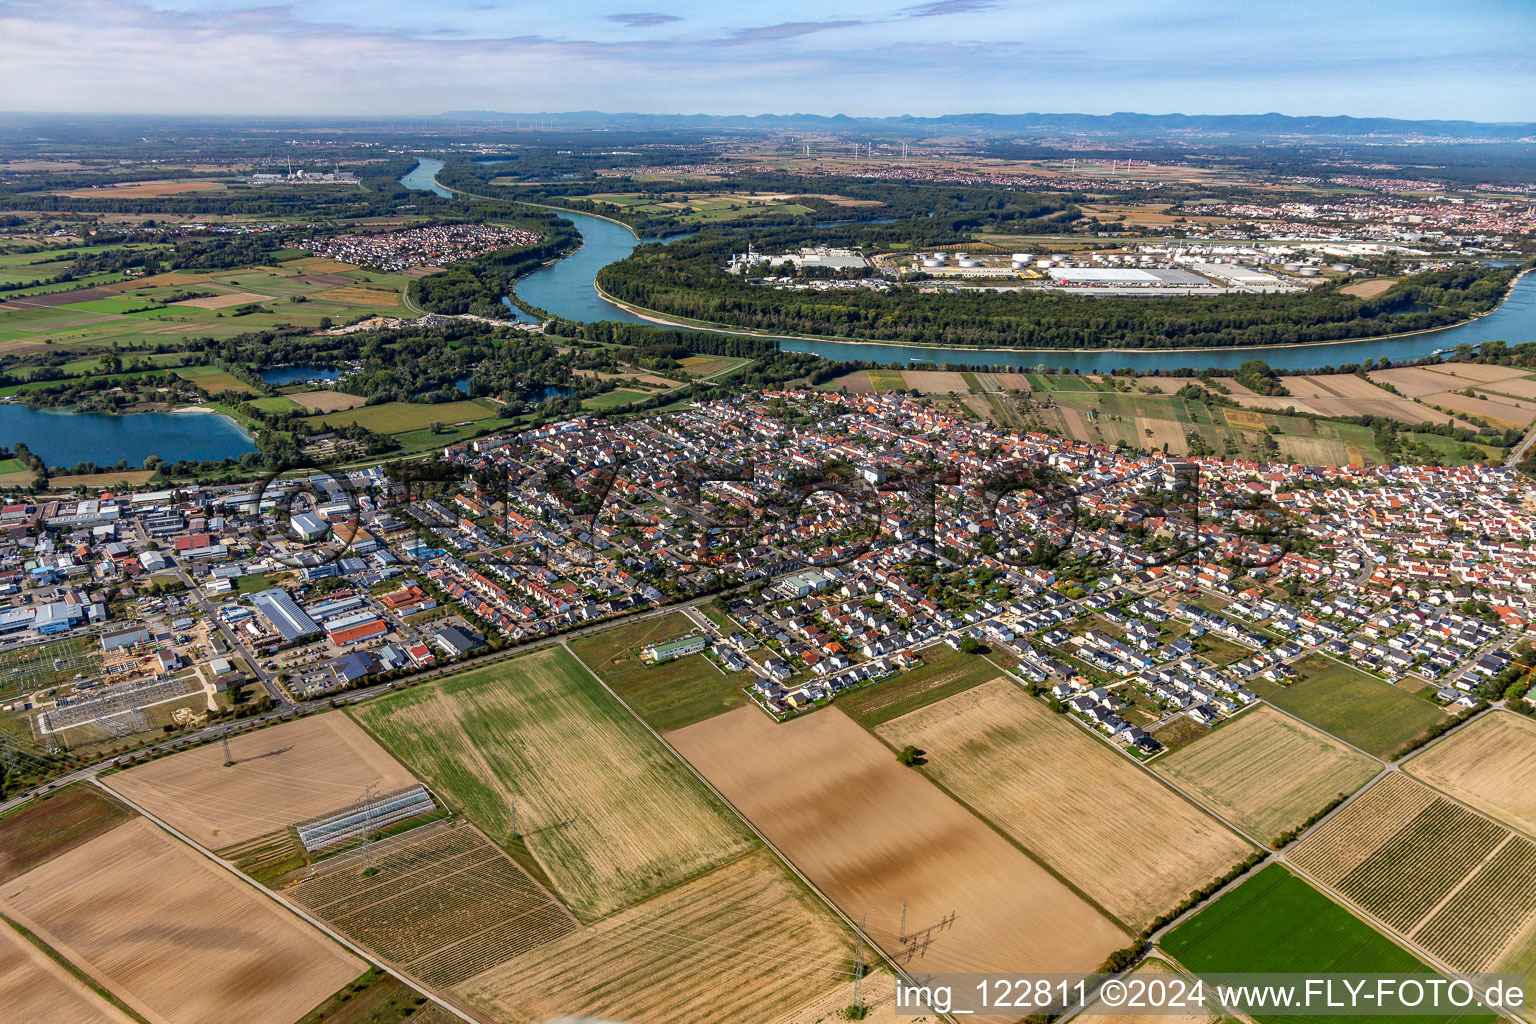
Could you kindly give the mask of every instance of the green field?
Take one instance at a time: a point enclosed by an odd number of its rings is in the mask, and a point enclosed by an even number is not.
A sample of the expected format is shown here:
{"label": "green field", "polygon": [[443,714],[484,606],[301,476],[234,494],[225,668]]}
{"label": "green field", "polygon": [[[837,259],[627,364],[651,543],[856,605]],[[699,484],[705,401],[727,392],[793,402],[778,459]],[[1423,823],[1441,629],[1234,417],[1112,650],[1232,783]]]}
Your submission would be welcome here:
{"label": "green field", "polygon": [[628,389],[618,389],[585,399],[581,403],[583,408],[601,411],[609,409],[650,398],[651,393]]}
{"label": "green field", "polygon": [[[1159,945],[1196,974],[1223,973],[1290,973],[1309,974],[1355,972],[1412,974],[1432,974],[1428,966],[1280,865],[1274,863],[1164,936]],[[1493,1023],[1493,1015],[1454,1017],[1448,1014],[1419,1016],[1372,1016],[1373,1021],[1429,1024],[1451,1020]],[[1329,1021],[1343,1018],[1259,1015],[1257,1021]]]}
{"label": "green field", "polygon": [[563,649],[553,648],[387,696],[354,709],[357,719],[438,792],[440,796],[510,850],[523,847],[577,912],[593,919],[665,889],[752,848],[755,843],[741,825],[672,754],[637,722]]}
{"label": "green field", "polygon": [[942,643],[923,650],[924,665],[886,680],[874,683],[837,697],[835,703],[854,719],[871,728],[995,678],[1003,674],[997,666],[1012,667],[1015,661],[996,649],[986,656],[962,654]]}
{"label": "green field", "polygon": [[1388,759],[1445,716],[1439,707],[1323,655],[1312,654],[1295,664],[1301,678],[1284,688],[1257,678],[1250,683],[1255,692],[1274,705],[1351,744],[1377,756]]}
{"label": "green field", "polygon": [[404,402],[390,402],[312,417],[308,421],[328,427],[358,424],[378,433],[395,434],[428,429],[433,422],[447,424],[488,419],[498,415],[498,407],[488,401],[476,399],[433,404]]}
{"label": "green field", "polygon": [[693,724],[748,702],[742,687],[752,682],[752,672],[727,674],[701,653],[655,666],[648,665],[637,655],[641,645],[677,637],[696,630],[695,624],[680,612],[622,625],[570,642],[570,647],[585,664],[605,680],[651,726],[661,732]]}
{"label": "green field", "polygon": [[188,366],[176,368],[175,373],[211,395],[229,391],[251,394],[257,391],[255,387],[216,366]]}

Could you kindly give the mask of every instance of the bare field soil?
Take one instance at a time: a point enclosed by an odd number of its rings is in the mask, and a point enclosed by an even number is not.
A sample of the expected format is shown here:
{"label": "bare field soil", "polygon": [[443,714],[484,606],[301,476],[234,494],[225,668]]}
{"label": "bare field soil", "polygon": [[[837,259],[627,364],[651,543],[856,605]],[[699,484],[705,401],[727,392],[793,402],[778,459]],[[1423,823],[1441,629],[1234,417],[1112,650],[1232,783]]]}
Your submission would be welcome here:
{"label": "bare field soil", "polygon": [[158,198],[191,192],[225,189],[224,183],[201,180],[180,180],[149,181],[97,186],[57,193],[66,197],[90,199],[101,198],[119,199],[130,198]]}
{"label": "bare field soil", "polygon": [[470,978],[451,991],[495,1019],[526,1024],[570,1015],[636,1022],[769,1021],[791,1013],[809,998],[835,990],[851,976],[852,940],[822,903],[798,886],[770,853],[761,850]]}
{"label": "bare field soil", "polygon": [[1341,794],[1353,792],[1375,775],[1379,766],[1363,754],[1268,706],[1258,706],[1189,745],[1153,762],[1155,769],[1261,841],[1269,841],[1301,823]]}
{"label": "bare field soil", "polygon": [[1402,773],[1393,772],[1300,843],[1289,855],[1289,861],[1402,936],[1408,937],[1459,971],[1500,969],[1524,972],[1536,966],[1536,844],[1442,796]]}
{"label": "bare field soil", "polygon": [[0,819],[0,882],[8,880],[117,827],[134,816],[131,810],[89,785],[81,783],[65,787],[45,799],[34,801]]}
{"label": "bare field soil", "polygon": [[364,971],[364,964],[306,924],[140,817],[5,885],[0,893],[8,914],[70,960],[104,981],[106,987],[147,1017],[173,1024],[290,1024]]}
{"label": "bare field soil", "polygon": [[103,286],[106,290],[116,293],[138,290],[144,288],[166,286],[182,286],[207,282],[210,278],[210,274],[175,271],[126,280]]}
{"label": "bare field soil", "polygon": [[1028,393],[1033,389],[1026,374],[1017,372],[1000,372],[991,375],[1004,390],[1017,390]]}
{"label": "bare field soil", "polygon": [[355,709],[363,723],[433,784],[443,798],[504,844],[517,833],[567,903],[591,920],[667,888],[749,850],[756,843],[739,822],[563,649],[553,648],[394,694]]}
{"label": "bare field soil", "polygon": [[365,877],[360,857],[350,854],[347,863],[288,888],[283,894],[378,955],[433,986],[446,988],[578,929],[578,921],[527,874],[469,824],[448,828],[426,827],[420,837],[411,832],[379,850],[369,861],[377,873]]}
{"label": "bare field soil", "polygon": [[[1352,374],[1332,374],[1334,375],[1311,376],[1304,378],[1329,396],[1357,400],[1376,400],[1394,397],[1370,382]],[[1286,378],[1287,389],[1294,391],[1293,382],[1298,378]]]}
{"label": "bare field soil", "polygon": [[1486,419],[1498,426],[1528,427],[1536,417],[1536,402],[1514,404],[1514,400],[1498,400],[1482,397],[1469,397],[1458,391],[1444,391],[1424,396],[1423,402]]}
{"label": "bare field soil", "polygon": [[875,731],[895,748],[910,744],[927,753],[926,773],[1131,927],[1142,927],[1252,852],[1250,845],[1176,793],[1004,679],[998,679],[883,724]]}
{"label": "bare field soil", "polygon": [[1480,386],[1480,392],[1496,398],[1508,397],[1518,401],[1526,401],[1536,399],[1536,380],[1513,378],[1490,383]]}
{"label": "bare field soil", "polygon": [[268,300],[270,296],[247,292],[232,292],[216,295],[178,301],[172,305],[184,306],[202,309],[219,309],[246,304],[263,302]]}
{"label": "bare field soil", "polygon": [[1175,420],[1135,417],[1135,424],[1138,445],[1146,448],[1161,449],[1166,445],[1167,452],[1172,455],[1184,455],[1188,453],[1188,442],[1183,426]]}
{"label": "bare field soil", "polygon": [[1461,381],[1484,382],[1495,382],[1529,376],[1530,369],[1492,364],[1466,363],[1448,363],[1425,368],[1432,372]]}
{"label": "bare field soil", "polygon": [[358,801],[366,785],[375,784],[382,793],[415,784],[415,778],[343,713],[326,713],[231,738],[230,748],[235,765],[225,768],[222,744],[212,744],[170,756],[106,777],[110,788],[146,808],[200,844],[212,849],[227,847]]}
{"label": "bare field soil", "polygon": [[1386,279],[1382,280],[1364,281],[1345,286],[1340,289],[1340,293],[1363,298],[1372,298],[1384,293],[1397,283],[1396,279]]}
{"label": "bare field soil", "polygon": [[1406,762],[1405,770],[1425,782],[1531,835],[1536,835],[1536,722],[1514,713],[1494,711]]}
{"label": "bare field soil", "polygon": [[907,388],[916,389],[923,394],[967,393],[971,390],[961,373],[942,371],[910,371],[901,371],[900,375]]}
{"label": "bare field soil", "polygon": [[[1200,1024],[1213,1019],[1214,1014],[1204,1013],[1177,1014],[1171,1012],[1166,1014],[1124,1013],[1096,1001],[1089,1004],[1080,1015],[1084,1020],[1091,1020],[1096,1024]],[[1171,977],[1178,974],[1163,960],[1147,959],[1132,974],[1144,980],[1156,976]]]}
{"label": "bare field soil", "polygon": [[366,404],[365,398],[333,390],[316,390],[318,391],[301,392],[287,396],[293,401],[306,409],[316,413],[325,413],[343,411]]}
{"label": "bare field soil", "polygon": [[[1123,932],[1054,877],[915,771],[901,766],[886,747],[833,706],[779,725],[750,706],[668,734],[668,740],[851,918],[866,918],[869,937],[911,971],[1089,971],[1126,940]],[[903,901],[907,901],[905,935],[901,933]]]}
{"label": "bare field soil", "polygon": [[5,1019],[12,1024],[132,1024],[132,1018],[94,992],[31,942],[5,923],[0,921],[0,992],[4,993]]}
{"label": "bare field soil", "polygon": [[1368,375],[1374,380],[1391,384],[1403,395],[1409,398],[1420,397],[1445,390],[1447,386],[1447,375],[1428,367],[1408,367],[1371,371]]}
{"label": "bare field soil", "polygon": [[396,292],[357,286],[347,286],[330,288],[313,293],[310,298],[315,301],[333,302],[350,306],[377,307],[393,308],[398,307],[400,295]]}

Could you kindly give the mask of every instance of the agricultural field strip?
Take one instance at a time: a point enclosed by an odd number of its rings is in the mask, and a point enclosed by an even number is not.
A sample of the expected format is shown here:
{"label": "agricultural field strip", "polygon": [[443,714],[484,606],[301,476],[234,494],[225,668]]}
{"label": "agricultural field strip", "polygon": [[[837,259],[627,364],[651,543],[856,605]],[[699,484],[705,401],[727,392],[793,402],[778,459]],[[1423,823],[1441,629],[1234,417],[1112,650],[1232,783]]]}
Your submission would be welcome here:
{"label": "agricultural field strip", "polygon": [[[1536,919],[1536,871],[1530,875],[1511,906],[1508,888],[1486,880],[1512,876],[1508,864],[1536,863],[1536,844],[1496,821],[1437,794],[1401,773],[1390,773],[1314,831],[1287,858],[1290,865],[1404,938],[1456,969],[1471,971],[1497,953],[1488,953],[1484,920],[1493,911],[1489,928],[1500,927],[1505,941]],[[1466,935],[1485,932],[1484,944],[1467,951]],[[1412,887],[1396,907],[1383,900],[1403,897],[1405,876]],[[1447,865],[1464,864],[1469,856],[1476,862],[1457,871]],[[1434,945],[1419,940],[1419,932],[1427,932]],[[1531,897],[1521,904],[1517,897],[1525,892]],[[1491,905],[1478,901],[1502,897]]]}
{"label": "agricultural field strip", "polygon": [[399,964],[431,985],[452,985],[578,928],[575,918],[472,826],[461,825],[389,851],[374,861],[378,874],[365,877],[361,872],[339,871],[299,883],[284,893],[393,962]]}
{"label": "agricultural field strip", "polygon": [[1449,963],[1458,964],[1467,970],[1491,970],[1493,960],[1512,938],[1536,916],[1536,844],[1517,839],[1502,848],[1416,929],[1412,939]]}
{"label": "agricultural field strip", "polygon": [[[293,901],[284,898],[246,876],[232,865],[224,862],[210,850],[130,798],[109,789],[109,794],[120,800],[173,838],[259,892],[265,897],[274,901],[286,911],[298,917],[352,953],[364,958],[368,957],[368,951]],[[431,991],[389,965],[383,965],[385,971],[430,1001],[432,1005],[452,1014],[455,1019],[471,1024],[478,1023]],[[107,788],[100,779],[92,779],[95,785]]]}

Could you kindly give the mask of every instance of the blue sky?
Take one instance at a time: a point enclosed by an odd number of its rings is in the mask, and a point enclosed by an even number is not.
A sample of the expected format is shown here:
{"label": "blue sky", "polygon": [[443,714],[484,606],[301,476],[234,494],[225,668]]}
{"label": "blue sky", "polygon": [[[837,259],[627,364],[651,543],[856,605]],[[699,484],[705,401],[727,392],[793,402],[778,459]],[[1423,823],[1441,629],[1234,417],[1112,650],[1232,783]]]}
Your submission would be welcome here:
{"label": "blue sky", "polygon": [[313,0],[289,4],[241,0],[0,0],[0,108],[11,110],[255,114],[430,114],[458,108],[529,112],[591,109],[659,113],[840,113],[870,115],[1032,111],[1339,114],[1536,122],[1536,0],[1057,0],[930,0],[914,4],[793,0],[766,3],[576,0]]}

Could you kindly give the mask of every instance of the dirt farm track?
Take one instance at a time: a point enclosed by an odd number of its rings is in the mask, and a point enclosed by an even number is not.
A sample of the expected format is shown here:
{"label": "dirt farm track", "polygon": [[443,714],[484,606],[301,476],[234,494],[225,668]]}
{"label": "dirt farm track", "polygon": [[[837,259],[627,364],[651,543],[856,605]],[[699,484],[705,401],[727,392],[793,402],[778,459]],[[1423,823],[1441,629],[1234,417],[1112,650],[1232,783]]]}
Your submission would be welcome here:
{"label": "dirt farm track", "polygon": [[[918,773],[899,765],[891,752],[835,707],[777,726],[754,707],[744,707],[668,734],[667,739],[794,863],[855,921],[866,916],[869,936],[904,967],[914,971],[1091,971],[1127,937],[1104,916]],[[901,935],[902,901],[907,901],[906,936]]]}
{"label": "dirt farm track", "polygon": [[141,817],[136,818],[1,886],[0,909],[104,984],[143,1017],[158,1024],[291,1024],[364,970],[364,963]]}

